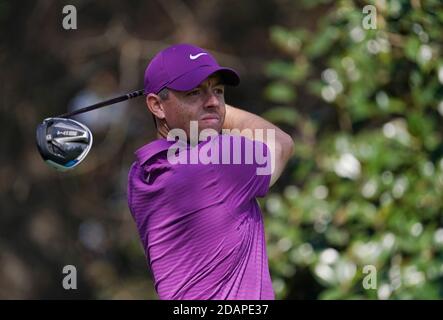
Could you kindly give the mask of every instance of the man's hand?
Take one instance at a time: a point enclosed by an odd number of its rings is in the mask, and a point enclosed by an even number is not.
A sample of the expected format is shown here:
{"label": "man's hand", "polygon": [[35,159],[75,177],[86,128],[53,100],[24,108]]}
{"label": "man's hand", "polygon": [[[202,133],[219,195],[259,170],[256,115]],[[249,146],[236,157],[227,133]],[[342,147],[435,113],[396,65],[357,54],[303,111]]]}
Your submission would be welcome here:
{"label": "man's hand", "polygon": [[273,142],[268,140],[267,136],[264,137],[254,136],[254,129],[263,129],[265,132],[267,128],[275,130],[275,154],[271,160],[274,161],[275,167],[271,177],[270,187],[272,186],[279,178],[293,152],[294,145],[291,137],[276,126],[262,118],[256,115],[229,105],[226,105],[226,114],[223,129],[238,129],[242,131],[245,129],[251,129],[253,136],[247,138],[263,142],[269,146]]}

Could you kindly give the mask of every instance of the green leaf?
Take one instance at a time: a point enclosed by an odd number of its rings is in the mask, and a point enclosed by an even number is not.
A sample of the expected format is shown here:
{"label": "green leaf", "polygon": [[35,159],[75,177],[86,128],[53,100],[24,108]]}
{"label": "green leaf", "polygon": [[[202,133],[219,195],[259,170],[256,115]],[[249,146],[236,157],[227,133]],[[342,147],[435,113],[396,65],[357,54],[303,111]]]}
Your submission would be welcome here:
{"label": "green leaf", "polygon": [[295,89],[291,86],[285,83],[281,82],[277,82],[269,85],[265,90],[265,96],[271,101],[279,103],[290,103],[294,101],[296,97]]}
{"label": "green leaf", "polygon": [[415,62],[417,59],[418,50],[419,50],[421,44],[419,40],[416,37],[412,36],[407,39],[405,47],[405,55],[411,60]]}
{"label": "green leaf", "polygon": [[297,65],[292,62],[277,61],[273,61],[267,65],[265,70],[266,74],[270,77],[284,79],[292,83],[297,83],[304,79],[308,71],[308,65],[305,63],[301,63]]}
{"label": "green leaf", "polygon": [[339,36],[339,32],[337,28],[333,27],[329,27],[324,30],[316,37],[312,39],[313,42],[308,46],[307,50],[307,54],[312,57],[317,57],[323,54],[332,46],[334,42]]}
{"label": "green leaf", "polygon": [[289,31],[286,28],[278,26],[273,26],[270,31],[270,35],[271,41],[281,48],[287,52],[294,53],[298,52],[301,46],[301,40],[296,34]]}
{"label": "green leaf", "polygon": [[284,123],[293,126],[295,126],[299,118],[299,115],[297,111],[293,108],[287,107],[282,107],[284,106],[280,107],[275,107],[269,110],[262,114],[262,118],[263,117],[271,122],[276,123]]}

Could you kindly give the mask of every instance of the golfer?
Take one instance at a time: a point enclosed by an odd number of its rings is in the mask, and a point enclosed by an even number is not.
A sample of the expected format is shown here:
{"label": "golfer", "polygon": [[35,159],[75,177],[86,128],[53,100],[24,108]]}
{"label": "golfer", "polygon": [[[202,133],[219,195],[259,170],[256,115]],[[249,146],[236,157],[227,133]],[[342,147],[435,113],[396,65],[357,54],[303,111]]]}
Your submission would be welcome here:
{"label": "golfer", "polygon": [[225,104],[224,95],[225,86],[237,86],[240,80],[238,75],[233,69],[221,67],[209,52],[201,48],[187,44],[178,44],[164,49],[153,58],[145,71],[144,86],[147,107],[155,118],[158,138],[135,151],[136,159],[130,170],[128,180],[128,204],[138,230],[159,299],[173,300],[240,299],[244,300],[275,299],[268,264],[263,218],[256,198],[265,196],[269,189],[280,176],[293,150],[293,142],[290,136],[269,122],[256,115]]}

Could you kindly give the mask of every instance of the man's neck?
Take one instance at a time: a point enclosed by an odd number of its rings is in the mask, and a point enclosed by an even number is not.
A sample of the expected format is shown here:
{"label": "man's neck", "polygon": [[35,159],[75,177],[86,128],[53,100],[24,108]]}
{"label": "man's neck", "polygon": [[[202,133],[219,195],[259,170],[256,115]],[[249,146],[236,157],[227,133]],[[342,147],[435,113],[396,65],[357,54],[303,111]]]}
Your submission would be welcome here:
{"label": "man's neck", "polygon": [[166,139],[166,137],[162,135],[158,130],[156,135],[157,137],[157,139]]}

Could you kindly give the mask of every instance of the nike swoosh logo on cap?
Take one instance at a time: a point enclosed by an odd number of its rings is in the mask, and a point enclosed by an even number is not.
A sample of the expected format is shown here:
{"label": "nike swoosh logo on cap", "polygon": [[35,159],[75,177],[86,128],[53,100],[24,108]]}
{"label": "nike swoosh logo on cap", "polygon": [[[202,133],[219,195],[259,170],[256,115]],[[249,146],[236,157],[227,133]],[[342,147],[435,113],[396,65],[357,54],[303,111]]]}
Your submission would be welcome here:
{"label": "nike swoosh logo on cap", "polygon": [[201,53],[194,55],[190,54],[189,57],[191,60],[194,60],[203,55],[207,55],[207,53]]}

